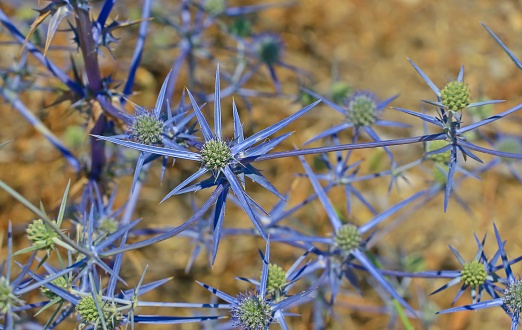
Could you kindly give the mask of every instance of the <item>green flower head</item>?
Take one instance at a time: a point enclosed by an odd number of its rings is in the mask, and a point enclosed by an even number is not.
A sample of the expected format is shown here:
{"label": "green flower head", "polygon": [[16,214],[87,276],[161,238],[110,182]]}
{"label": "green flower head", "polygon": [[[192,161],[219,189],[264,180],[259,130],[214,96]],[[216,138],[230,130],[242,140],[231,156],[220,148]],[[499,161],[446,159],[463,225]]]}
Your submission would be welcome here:
{"label": "green flower head", "polygon": [[231,316],[231,320],[234,327],[244,330],[266,330],[273,319],[272,312],[270,304],[259,296],[256,292],[248,291],[246,294],[240,293],[233,305],[230,312]]}
{"label": "green flower head", "polygon": [[232,159],[231,149],[226,142],[219,139],[213,139],[204,143],[202,148],[200,152],[201,162],[203,166],[207,169],[211,171],[218,172],[224,169],[224,168]]}
{"label": "green flower head", "polygon": [[161,144],[162,140],[162,135],[163,131],[164,121],[157,117],[152,113],[142,109],[138,109],[133,119],[129,126],[128,132],[129,136],[138,142],[143,144],[150,145],[156,145]]}
{"label": "green flower head", "polygon": [[376,122],[380,114],[378,110],[378,103],[374,94],[366,91],[359,91],[354,93],[348,98],[346,102],[347,106],[346,113],[346,120],[351,123],[356,127],[360,127],[369,126]]}
{"label": "green flower head", "polygon": [[464,82],[458,81],[452,81],[447,84],[444,87],[440,92],[441,103],[450,110],[455,111],[461,110],[467,107],[471,103],[470,90],[468,86]]}
{"label": "green flower head", "polygon": [[461,272],[461,277],[464,284],[473,287],[477,287],[485,283],[487,275],[487,272],[484,264],[477,260],[470,261],[472,262],[466,264]]}

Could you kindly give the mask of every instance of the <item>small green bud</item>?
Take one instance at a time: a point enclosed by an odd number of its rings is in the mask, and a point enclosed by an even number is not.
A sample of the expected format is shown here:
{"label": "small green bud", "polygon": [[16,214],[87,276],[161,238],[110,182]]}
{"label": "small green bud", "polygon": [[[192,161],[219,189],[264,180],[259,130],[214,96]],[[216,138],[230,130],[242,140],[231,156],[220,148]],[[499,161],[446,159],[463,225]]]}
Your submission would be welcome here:
{"label": "small green bud", "polygon": [[354,126],[359,127],[369,126],[376,122],[378,118],[377,105],[374,95],[370,93],[362,91],[364,92],[356,92],[348,99],[347,104],[347,110],[346,117],[347,121],[353,124]]}
{"label": "small green bud", "polygon": [[[95,325],[97,329],[102,329],[102,325],[99,313],[93,298],[92,296],[86,296],[81,299],[76,307],[76,310],[86,322]],[[109,329],[114,329],[118,326],[122,319],[121,315],[113,303],[105,302],[102,300],[101,296],[96,296],[97,301],[98,305],[102,311],[103,315],[103,319],[105,323]]]}
{"label": "small green bud", "polygon": [[0,278],[0,314],[6,314],[10,306],[20,305],[24,302],[15,296],[9,283],[6,277],[2,276]]}
{"label": "small green bud", "polygon": [[464,284],[473,287],[477,287],[485,283],[487,276],[487,272],[484,264],[476,260],[471,261],[471,262],[466,264],[461,272],[461,277]]}
{"label": "small green bud", "polygon": [[237,302],[234,303],[230,311],[232,324],[236,328],[247,330],[265,330],[272,321],[272,311],[269,303],[260,297],[257,293],[249,291],[245,294],[241,293],[237,298]]}
{"label": "small green bud", "polygon": [[441,100],[442,104],[450,110],[454,111],[461,110],[468,106],[471,102],[470,91],[467,85],[463,82],[455,81],[450,81],[441,91]]}
{"label": "small green bud", "polygon": [[[429,159],[436,163],[441,165],[445,165],[449,163],[450,161],[451,154],[451,150],[449,150],[442,153],[432,154],[427,156],[427,159]],[[426,152],[430,152],[444,147],[448,145],[449,144],[447,141],[443,140],[435,140],[433,141],[427,141],[425,144],[425,150]]]}
{"label": "small green bud", "polygon": [[360,247],[362,240],[361,234],[360,234],[358,229],[355,225],[349,224],[343,224],[339,229],[334,238],[334,244],[335,248],[339,249],[346,254],[350,253],[351,251]]}
{"label": "small green bud", "polygon": [[[51,281],[51,283],[65,290],[69,290],[69,284],[67,280],[64,276],[61,276]],[[55,294],[55,293],[48,288],[44,286],[41,286],[40,290],[42,294],[43,294],[48,298],[52,300],[59,296]]]}
{"label": "small green bud", "polygon": [[281,266],[280,266],[276,264],[269,264],[268,268],[269,267],[267,283],[267,292],[276,292],[281,291],[281,290],[286,283],[286,273]]}
{"label": "small green bud", "polygon": [[[59,236],[56,232],[42,220],[38,219],[39,220],[34,220],[32,224],[27,227],[26,232],[28,238],[34,245],[40,249],[45,249],[50,250],[54,248],[55,240]],[[52,223],[56,225],[56,221],[53,220]]]}
{"label": "small green bud", "polygon": [[345,98],[346,99],[351,94],[352,90],[352,88],[346,82],[342,81],[335,81],[331,86],[330,92],[330,96],[333,102],[337,104],[341,104]]}
{"label": "small green bud", "polygon": [[522,281],[517,280],[514,282],[510,283],[504,291],[504,295],[503,300],[504,306],[507,306],[512,312],[517,314],[522,312]]}
{"label": "small green bud", "polygon": [[112,234],[113,233],[118,230],[118,221],[115,219],[111,217],[104,217],[98,221],[98,225],[97,229],[102,233]]}
{"label": "small green bud", "polygon": [[234,35],[241,37],[247,37],[251,35],[252,33],[252,25],[251,21],[246,18],[247,17],[240,16],[236,18],[235,18],[229,27],[229,32]]}
{"label": "small green bud", "polygon": [[129,133],[137,142],[148,145],[154,145],[161,144],[162,140],[163,127],[164,123],[161,119],[157,118],[153,114],[146,111],[139,111],[133,119],[132,124],[129,130]]}
{"label": "small green bud", "polygon": [[213,139],[204,143],[204,144],[200,152],[201,162],[206,169],[216,172],[223,170],[226,165],[230,162],[232,158],[231,154],[231,150],[227,143],[219,139]]}
{"label": "small green bud", "polygon": [[271,65],[279,61],[281,54],[281,40],[276,36],[269,34],[265,34],[257,37],[255,47],[255,51],[262,62],[268,65]]}

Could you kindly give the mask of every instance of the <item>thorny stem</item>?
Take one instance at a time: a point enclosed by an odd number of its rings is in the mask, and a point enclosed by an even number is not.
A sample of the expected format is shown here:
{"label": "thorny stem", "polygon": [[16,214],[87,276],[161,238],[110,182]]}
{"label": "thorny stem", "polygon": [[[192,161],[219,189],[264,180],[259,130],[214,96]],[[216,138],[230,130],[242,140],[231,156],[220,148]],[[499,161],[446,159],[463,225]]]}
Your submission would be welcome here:
{"label": "thorny stem", "polygon": [[88,7],[82,4],[74,3],[73,5],[76,13],[75,18],[78,30],[79,42],[86,69],[86,73],[88,78],[88,86],[91,93],[95,94],[102,88],[102,80],[99,68],[98,59],[98,55],[96,49],[95,41],[93,37],[92,30],[91,20],[90,20]]}

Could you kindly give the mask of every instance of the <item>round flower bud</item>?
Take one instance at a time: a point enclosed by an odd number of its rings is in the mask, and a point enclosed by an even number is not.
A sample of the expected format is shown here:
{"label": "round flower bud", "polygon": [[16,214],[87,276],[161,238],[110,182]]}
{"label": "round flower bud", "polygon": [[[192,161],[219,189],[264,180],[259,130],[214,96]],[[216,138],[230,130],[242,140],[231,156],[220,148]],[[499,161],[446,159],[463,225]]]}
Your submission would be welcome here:
{"label": "round flower bud", "polygon": [[369,126],[376,122],[378,118],[377,102],[374,94],[369,92],[359,91],[352,94],[352,96],[347,99],[347,108],[346,117],[347,121],[353,124],[354,126],[359,127]]}
{"label": "round flower bud", "polygon": [[268,268],[269,268],[268,274],[267,285],[267,292],[281,291],[281,290],[286,283],[286,272],[284,271],[282,267],[276,264],[269,264]]}
{"label": "round flower bud", "polygon": [[231,316],[232,325],[237,328],[247,330],[265,330],[272,321],[272,311],[268,302],[263,299],[255,292],[250,291],[244,294],[240,293],[233,305],[230,312]]}
{"label": "round flower bud", "polygon": [[[436,163],[441,165],[445,165],[449,163],[450,161],[451,154],[451,150],[449,150],[442,153],[432,154],[426,156],[426,158],[431,160]],[[430,152],[444,147],[448,145],[449,144],[447,141],[443,140],[435,140],[433,141],[427,141],[425,144],[425,150],[426,152]]]}
{"label": "round flower bud", "polygon": [[454,111],[461,110],[468,106],[471,102],[470,91],[468,87],[464,82],[456,81],[452,81],[447,84],[444,87],[441,91],[441,101],[444,106],[450,110]]}
{"label": "round flower bud", "polygon": [[[27,227],[26,232],[28,239],[32,242],[34,246],[44,249],[50,250],[54,248],[54,240],[59,237],[57,233],[41,219],[37,219],[39,220],[35,220]],[[56,221],[53,220],[52,223],[56,225]]]}
{"label": "round flower bud", "polygon": [[487,275],[487,272],[484,264],[476,260],[474,260],[466,264],[461,272],[461,277],[464,284],[473,287],[477,287],[485,283]]}
{"label": "round flower bud", "polygon": [[226,165],[230,162],[232,158],[231,154],[231,150],[227,143],[221,140],[217,139],[213,139],[204,143],[202,148],[200,152],[201,162],[206,169],[216,172],[223,170]]}
{"label": "round flower bud", "polygon": [[[69,286],[69,284],[66,278],[62,276],[59,277],[51,281],[51,283],[65,290],[68,290]],[[55,294],[55,293],[48,288],[44,286],[41,286],[40,289],[41,293],[45,295],[48,298],[52,300],[59,296]]]}
{"label": "round flower bud", "polygon": [[19,305],[23,303],[20,299],[13,294],[12,288],[9,283],[6,277],[0,275],[0,314],[6,314],[10,306]]}
{"label": "round flower bud", "polygon": [[345,98],[346,99],[349,96],[352,91],[352,88],[346,82],[342,81],[336,81],[331,85],[330,92],[330,96],[333,102],[337,104],[341,104]]}
{"label": "round flower bud", "polygon": [[517,314],[522,312],[522,281],[518,280],[517,281],[510,283],[508,287],[504,291],[504,295],[503,300],[504,306],[508,307],[512,312]]}
{"label": "round flower bud", "polygon": [[255,42],[254,48],[257,55],[262,62],[268,65],[272,65],[280,60],[282,48],[282,43],[281,39],[277,36],[270,34],[263,34],[256,37]]}
{"label": "round flower bud", "polygon": [[[96,305],[92,296],[86,296],[81,299],[76,307],[76,310],[86,322],[91,324],[96,325],[95,330],[102,329],[102,325],[98,311]],[[113,303],[104,302],[100,296],[96,296],[97,301],[98,305],[102,311],[103,315],[103,319],[108,328],[111,329],[117,328],[122,319],[121,315],[116,309]]]}
{"label": "round flower bud", "polygon": [[357,226],[350,224],[343,224],[339,229],[334,238],[334,246],[342,251],[346,254],[357,248],[361,245],[362,239],[361,235],[358,230]]}
{"label": "round flower bud", "polygon": [[161,144],[162,140],[163,126],[164,122],[153,114],[146,111],[137,111],[136,115],[133,119],[129,129],[129,135],[138,142],[143,144],[150,145],[154,145]]}

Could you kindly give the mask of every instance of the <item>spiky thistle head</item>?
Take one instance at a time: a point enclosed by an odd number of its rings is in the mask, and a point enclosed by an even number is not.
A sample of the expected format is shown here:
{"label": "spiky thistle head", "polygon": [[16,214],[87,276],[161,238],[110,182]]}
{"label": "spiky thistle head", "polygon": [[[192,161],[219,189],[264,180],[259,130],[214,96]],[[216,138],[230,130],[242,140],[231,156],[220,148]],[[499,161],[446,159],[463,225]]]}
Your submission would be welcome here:
{"label": "spiky thistle head", "polygon": [[[41,219],[33,220],[33,223],[29,224],[26,230],[27,237],[34,245],[40,249],[52,250],[55,244],[55,240],[58,239],[58,234],[48,225]],[[53,220],[52,223],[56,225],[56,221]]]}
{"label": "spiky thistle head", "polygon": [[465,285],[473,287],[477,287],[485,283],[487,276],[487,272],[484,264],[478,260],[474,260],[464,265],[463,269],[461,272],[461,278]]}
{"label": "spiky thistle head", "polygon": [[[448,164],[450,161],[451,154],[451,150],[449,150],[441,153],[431,154],[425,157],[430,160],[431,160],[437,164],[444,165]],[[425,150],[426,152],[430,152],[444,147],[448,145],[449,144],[447,141],[443,140],[435,140],[433,141],[427,141],[425,144]]]}
{"label": "spiky thistle head", "polygon": [[377,121],[380,114],[378,108],[378,103],[375,94],[367,91],[357,91],[352,94],[346,101],[346,117],[347,121],[358,127],[370,126]]}
{"label": "spiky thistle head", "polygon": [[465,82],[455,80],[448,83],[444,87],[440,92],[441,103],[445,106],[448,110],[455,111],[461,110],[465,108],[471,103],[470,90],[467,84],[463,83]]}
{"label": "spiky thistle head", "polygon": [[268,268],[269,268],[268,273],[267,285],[266,288],[269,293],[281,291],[286,283],[286,273],[282,267],[276,264],[269,263]]}
{"label": "spiky thistle head", "polygon": [[226,165],[230,163],[233,158],[232,157],[231,149],[226,142],[216,138],[205,142],[202,147],[200,151],[200,156],[202,165],[207,169],[213,172],[219,172],[223,170]]}
{"label": "spiky thistle head", "polygon": [[503,302],[504,306],[508,307],[514,314],[520,314],[522,311],[522,280],[516,280],[510,283],[504,291]]}
{"label": "spiky thistle head", "polygon": [[236,328],[244,330],[265,330],[273,320],[273,315],[270,304],[255,291],[248,291],[245,293],[240,293],[236,298],[232,305],[230,312],[231,316],[232,325]]}
{"label": "spiky thistle head", "polygon": [[334,237],[334,248],[342,251],[344,255],[348,254],[355,249],[359,248],[361,246],[362,238],[357,226],[350,224],[343,224],[336,233]]}
{"label": "spiky thistle head", "polygon": [[[92,296],[86,296],[81,299],[76,307],[76,312],[81,315],[82,319],[87,323],[95,325],[95,329],[101,329],[103,328],[96,304]],[[103,313],[103,319],[110,330],[111,329],[116,329],[121,322],[122,318],[120,312],[116,308],[115,304],[108,302],[104,302],[100,296],[96,296],[96,301]]]}
{"label": "spiky thistle head", "polygon": [[283,46],[282,45],[282,40],[276,35],[267,33],[265,34],[260,34],[254,38],[254,50],[257,55],[262,62],[268,65],[272,65],[280,60]]}
{"label": "spiky thistle head", "polygon": [[0,314],[4,314],[8,312],[9,308],[16,305],[21,305],[23,302],[14,294],[11,286],[6,277],[0,275]]}
{"label": "spiky thistle head", "polygon": [[[61,276],[51,281],[52,284],[65,290],[69,290],[69,283],[67,279],[63,276]],[[44,286],[41,286],[40,290],[43,295],[50,299],[54,299],[59,296],[56,294],[48,288]]]}
{"label": "spiky thistle head", "polygon": [[343,81],[337,81],[333,83],[332,84],[330,88],[330,96],[333,102],[337,104],[341,104],[345,99],[349,97],[352,91],[352,87],[347,83]]}
{"label": "spiky thistle head", "polygon": [[161,144],[162,140],[162,136],[164,124],[164,121],[153,113],[148,111],[144,109],[138,108],[134,116],[128,126],[127,134],[133,139],[140,143],[148,145],[156,145]]}
{"label": "spiky thistle head", "polygon": [[97,227],[98,231],[102,233],[103,234],[111,234],[118,230],[118,226],[119,226],[118,222],[115,218],[111,217],[104,217],[98,220]]}

